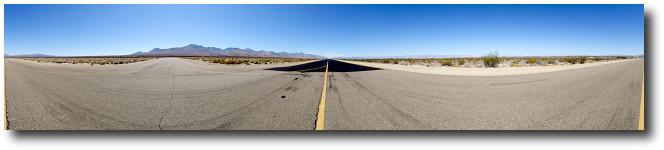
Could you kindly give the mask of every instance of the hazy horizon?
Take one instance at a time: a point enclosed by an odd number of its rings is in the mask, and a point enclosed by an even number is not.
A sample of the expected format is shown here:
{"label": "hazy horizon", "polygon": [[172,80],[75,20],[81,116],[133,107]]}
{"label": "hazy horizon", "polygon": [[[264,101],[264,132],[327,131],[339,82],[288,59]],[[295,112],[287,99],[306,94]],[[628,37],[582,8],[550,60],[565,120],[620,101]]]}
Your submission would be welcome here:
{"label": "hazy horizon", "polygon": [[[332,57],[324,56],[330,58],[422,58],[427,57],[434,58],[457,57],[480,57],[485,55],[396,55],[392,56],[340,56]],[[15,56],[26,55],[44,55],[62,57],[66,57],[73,56],[71,57],[86,56],[117,56],[130,55],[133,53],[126,54],[104,55],[105,54],[97,55],[59,55],[39,53],[31,53],[15,54],[11,54],[5,53],[5,55]],[[524,57],[531,56],[578,56],[576,55],[510,55],[508,56],[504,55],[500,55],[503,57],[519,57],[526,56]],[[614,56],[629,55],[627,54],[605,54],[601,55],[586,55],[589,56]],[[239,47],[215,47],[222,49],[229,48],[237,48]],[[250,49],[256,51],[265,51],[263,50],[257,50],[249,48],[241,48],[244,49]],[[644,55],[643,53],[641,54],[634,54],[628,56]],[[200,45],[205,47],[214,47],[216,46],[212,46]],[[149,52],[150,50],[144,51],[136,51],[139,52]],[[169,49],[167,48],[154,48],[157,49]],[[290,52],[293,53],[303,53],[301,52]],[[282,51],[272,51],[278,53]],[[188,44],[191,45],[198,45],[200,44]],[[178,47],[184,47],[183,45]],[[174,48],[179,48],[177,47],[171,47]],[[308,52],[304,54],[309,54]],[[314,54],[317,55],[319,54]]]}
{"label": "hazy horizon", "polygon": [[126,55],[155,48],[172,48],[193,44],[221,48],[233,47],[280,52],[316,54],[328,57],[383,57],[429,55],[481,56],[495,50],[506,56],[554,56],[577,55],[640,55],[644,53],[644,30],[643,5],[622,4],[618,5],[23,5],[7,4],[5,8],[5,54],[15,55],[26,54],[42,54],[60,56]]}

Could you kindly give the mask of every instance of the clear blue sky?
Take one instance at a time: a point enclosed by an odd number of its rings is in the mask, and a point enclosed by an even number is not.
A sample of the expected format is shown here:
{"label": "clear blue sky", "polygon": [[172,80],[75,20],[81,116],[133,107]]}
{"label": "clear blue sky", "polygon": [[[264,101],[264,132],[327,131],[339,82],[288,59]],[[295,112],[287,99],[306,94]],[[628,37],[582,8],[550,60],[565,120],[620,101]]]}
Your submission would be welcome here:
{"label": "clear blue sky", "polygon": [[333,57],[340,56],[393,56],[416,55],[483,55],[495,49],[503,55],[570,55],[643,54],[644,44],[644,24],[643,5],[5,5],[5,54],[27,54],[38,53],[62,56],[89,55],[114,55],[129,54],[139,51],[148,51],[153,48],[166,48],[197,44],[222,48],[235,47],[277,51],[315,53]]}

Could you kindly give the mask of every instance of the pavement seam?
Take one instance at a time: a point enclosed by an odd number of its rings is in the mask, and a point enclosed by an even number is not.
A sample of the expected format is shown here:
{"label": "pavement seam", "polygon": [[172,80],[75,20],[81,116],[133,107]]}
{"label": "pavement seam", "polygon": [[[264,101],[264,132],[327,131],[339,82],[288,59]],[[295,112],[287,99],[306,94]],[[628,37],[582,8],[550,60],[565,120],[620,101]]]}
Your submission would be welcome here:
{"label": "pavement seam", "polygon": [[316,116],[316,125],[314,130],[324,130],[324,115],[325,111],[326,95],[327,83],[328,77],[329,59],[326,63],[325,69],[324,78],[321,95],[321,98],[319,106],[318,113]]}

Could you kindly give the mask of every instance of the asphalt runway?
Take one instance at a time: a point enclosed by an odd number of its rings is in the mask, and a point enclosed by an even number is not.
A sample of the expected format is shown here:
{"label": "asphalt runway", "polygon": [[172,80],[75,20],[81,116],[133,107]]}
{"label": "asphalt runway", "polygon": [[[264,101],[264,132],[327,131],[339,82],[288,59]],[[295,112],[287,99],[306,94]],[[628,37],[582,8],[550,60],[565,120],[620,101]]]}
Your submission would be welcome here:
{"label": "asphalt runway", "polygon": [[355,65],[333,60],[324,60],[287,66],[265,67],[230,67],[215,64],[207,65],[176,58],[164,58],[154,61],[123,65],[84,67],[67,67],[56,65],[48,65],[11,59],[5,59],[7,114],[10,129],[15,130],[229,130],[311,130],[315,128],[323,87],[325,65],[329,62],[324,124],[318,124],[328,130],[559,130],[627,130],[636,129],[638,124],[641,89],[644,65],[642,60],[627,61],[593,67],[554,72],[523,75],[480,77],[434,75],[381,69]]}

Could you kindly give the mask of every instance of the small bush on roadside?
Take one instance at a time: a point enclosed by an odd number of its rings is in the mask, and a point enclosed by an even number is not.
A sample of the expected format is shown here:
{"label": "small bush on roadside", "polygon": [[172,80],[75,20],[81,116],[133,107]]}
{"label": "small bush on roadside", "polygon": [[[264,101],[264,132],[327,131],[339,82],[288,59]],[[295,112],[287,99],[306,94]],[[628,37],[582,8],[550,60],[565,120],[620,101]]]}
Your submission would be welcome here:
{"label": "small bush on roadside", "polygon": [[604,58],[597,57],[594,57],[590,58],[591,61],[596,62],[602,61],[606,59]]}
{"label": "small bush on roadside", "polygon": [[487,55],[482,57],[483,62],[486,67],[498,67],[501,61],[501,57],[500,59],[499,54],[497,51],[493,51],[495,52],[492,52]]}
{"label": "small bush on roadside", "polygon": [[587,62],[588,61],[588,57],[584,56],[577,56],[575,57],[567,57],[562,59],[563,62],[566,62],[572,64],[583,64]]}
{"label": "small bush on roadside", "polygon": [[576,59],[575,58],[567,57],[568,58],[564,58],[563,57],[562,62],[566,62],[572,64],[576,64]]}
{"label": "small bush on roadside", "polygon": [[579,56],[578,55],[577,60],[580,64],[583,64],[587,62],[588,58],[589,57],[583,56]]}
{"label": "small bush on roadside", "polygon": [[532,65],[533,64],[537,63],[537,59],[533,58],[528,58],[527,61],[527,63]]}
{"label": "small bush on roadside", "polygon": [[441,62],[441,65],[444,66],[453,66],[453,62],[450,60],[445,60]]}
{"label": "small bush on roadside", "polygon": [[464,59],[459,59],[457,62],[459,66],[460,64],[460,66],[465,64],[465,60]]}

